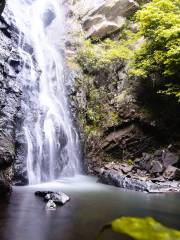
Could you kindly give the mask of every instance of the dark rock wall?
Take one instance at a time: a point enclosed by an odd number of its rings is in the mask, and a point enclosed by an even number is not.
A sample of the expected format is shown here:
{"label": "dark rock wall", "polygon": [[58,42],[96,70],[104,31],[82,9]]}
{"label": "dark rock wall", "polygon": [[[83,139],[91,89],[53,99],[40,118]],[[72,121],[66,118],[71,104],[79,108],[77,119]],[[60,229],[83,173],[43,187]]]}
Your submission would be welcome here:
{"label": "dark rock wall", "polygon": [[18,32],[13,21],[13,17],[11,13],[6,6],[6,7],[3,13],[0,17],[0,195],[10,189],[10,185],[12,177],[12,165],[15,159],[16,152],[15,145],[15,136],[16,122],[17,114],[20,108],[21,87],[21,83],[17,81],[17,75],[21,70],[21,60],[19,56],[17,51],[18,37]]}

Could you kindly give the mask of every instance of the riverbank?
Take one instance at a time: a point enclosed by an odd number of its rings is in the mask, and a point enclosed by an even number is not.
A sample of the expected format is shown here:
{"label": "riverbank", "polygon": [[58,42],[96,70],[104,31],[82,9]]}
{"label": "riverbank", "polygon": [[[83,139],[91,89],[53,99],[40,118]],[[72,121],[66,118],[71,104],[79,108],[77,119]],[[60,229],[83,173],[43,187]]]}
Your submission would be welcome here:
{"label": "riverbank", "polygon": [[133,175],[129,176],[125,175],[114,170],[103,170],[99,176],[99,182],[106,184],[115,186],[121,188],[138,191],[141,191],[151,193],[157,193],[176,192],[180,192],[180,182],[178,181],[169,181],[153,180],[155,181],[150,180],[146,180],[140,177],[134,176]]}

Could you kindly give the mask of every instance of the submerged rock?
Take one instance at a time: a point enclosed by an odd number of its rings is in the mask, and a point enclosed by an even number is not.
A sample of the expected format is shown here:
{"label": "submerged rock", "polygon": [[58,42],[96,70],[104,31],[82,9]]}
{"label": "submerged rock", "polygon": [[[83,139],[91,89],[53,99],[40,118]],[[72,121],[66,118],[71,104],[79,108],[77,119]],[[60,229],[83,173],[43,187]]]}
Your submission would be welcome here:
{"label": "submerged rock", "polygon": [[49,200],[46,205],[46,209],[51,210],[56,210],[56,204],[51,200]]}

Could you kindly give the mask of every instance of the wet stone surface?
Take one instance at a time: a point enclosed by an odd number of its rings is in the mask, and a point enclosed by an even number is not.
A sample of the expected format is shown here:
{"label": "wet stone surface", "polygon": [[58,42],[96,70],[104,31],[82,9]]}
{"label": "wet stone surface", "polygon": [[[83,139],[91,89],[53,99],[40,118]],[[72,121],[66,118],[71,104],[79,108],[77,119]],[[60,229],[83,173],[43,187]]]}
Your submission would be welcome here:
{"label": "wet stone surface", "polygon": [[35,194],[37,196],[43,198],[44,201],[47,202],[46,208],[47,207],[49,209],[56,209],[56,205],[59,206],[61,206],[67,203],[70,199],[70,197],[64,193],[62,192],[43,191],[36,191]]}

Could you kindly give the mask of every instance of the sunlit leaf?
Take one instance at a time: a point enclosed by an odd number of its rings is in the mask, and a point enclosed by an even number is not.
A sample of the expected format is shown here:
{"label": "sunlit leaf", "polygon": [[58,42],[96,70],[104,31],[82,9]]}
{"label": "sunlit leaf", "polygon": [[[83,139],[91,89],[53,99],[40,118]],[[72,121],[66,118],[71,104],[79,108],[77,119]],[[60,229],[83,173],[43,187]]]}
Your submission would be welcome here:
{"label": "sunlit leaf", "polygon": [[158,222],[152,218],[150,217],[143,218],[127,217],[121,217],[121,218],[114,220],[110,225],[106,225],[101,232],[101,233],[105,231],[107,228],[111,228],[112,231],[121,234],[126,235],[136,240],[180,240],[180,231],[175,230],[167,227]]}

